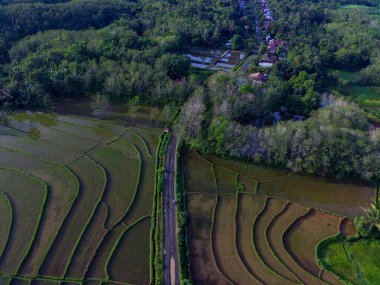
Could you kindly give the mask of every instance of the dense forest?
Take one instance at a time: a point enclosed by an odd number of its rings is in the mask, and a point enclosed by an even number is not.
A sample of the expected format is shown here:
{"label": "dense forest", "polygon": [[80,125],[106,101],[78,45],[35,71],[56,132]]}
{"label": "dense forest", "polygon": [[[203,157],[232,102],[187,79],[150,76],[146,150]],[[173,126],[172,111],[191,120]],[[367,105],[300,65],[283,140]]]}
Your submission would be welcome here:
{"label": "dense forest", "polygon": [[[255,85],[248,77],[248,73],[268,71],[258,66],[259,59],[265,54],[265,42],[258,48],[246,72],[216,73],[207,79],[192,68],[184,52],[190,47],[225,48],[226,40],[233,39],[234,46],[252,53],[252,42],[258,43],[254,33],[245,33],[246,20],[237,0],[166,1],[142,0],[127,1],[83,0],[62,1],[56,0],[2,0],[0,6],[0,105],[8,110],[16,107],[41,108],[48,107],[55,100],[68,97],[92,96],[118,102],[136,101],[159,106],[171,105],[182,110],[178,125],[179,132],[188,144],[201,150],[269,164],[288,167],[294,170],[333,176],[357,176],[368,179],[379,178],[380,134],[367,122],[368,114],[342,93],[346,83],[336,75],[335,69],[359,73],[358,85],[379,85],[380,71],[379,49],[380,39],[380,15],[369,10],[343,9],[345,5],[352,4],[373,7],[379,4],[374,0],[316,1],[268,0],[275,19],[265,35],[282,40],[287,44],[282,58],[274,64],[267,82]],[[287,110],[282,122],[273,126],[275,112]],[[255,6],[257,25],[262,26],[265,20]],[[291,120],[294,114],[305,120],[298,122]],[[377,110],[370,110],[371,115],[377,115]]]}
{"label": "dense forest", "polygon": [[191,85],[186,78],[189,67],[188,59],[180,54],[186,46],[217,46],[233,33],[239,30],[239,26],[234,20],[238,11],[237,2],[232,0],[218,1],[210,5],[209,1],[179,1],[175,3],[164,1],[83,1],[75,0],[62,3],[49,1],[41,3],[27,3],[30,1],[11,1],[0,6],[0,55],[2,63],[1,68],[1,101],[6,105],[43,107],[48,105],[54,98],[92,94],[99,92],[115,100],[128,100],[139,95],[140,101],[158,104],[172,103],[178,105],[187,95]]}

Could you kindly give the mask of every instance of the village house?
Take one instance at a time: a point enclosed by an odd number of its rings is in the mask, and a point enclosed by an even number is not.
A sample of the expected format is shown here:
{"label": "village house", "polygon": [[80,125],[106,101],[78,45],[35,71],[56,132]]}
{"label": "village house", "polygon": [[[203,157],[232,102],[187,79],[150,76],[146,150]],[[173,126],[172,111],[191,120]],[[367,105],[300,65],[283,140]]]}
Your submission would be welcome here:
{"label": "village house", "polygon": [[269,75],[268,74],[260,73],[253,73],[249,75],[249,79],[252,79],[254,83],[263,83],[269,79]]}
{"label": "village house", "polygon": [[268,46],[268,50],[270,53],[274,53],[278,52],[278,48],[284,46],[284,42],[282,40],[270,39],[271,40],[267,40]]}
{"label": "village house", "polygon": [[261,59],[261,60],[259,64],[260,67],[272,67],[275,62],[276,62],[277,58],[276,56],[267,54],[264,54]]}

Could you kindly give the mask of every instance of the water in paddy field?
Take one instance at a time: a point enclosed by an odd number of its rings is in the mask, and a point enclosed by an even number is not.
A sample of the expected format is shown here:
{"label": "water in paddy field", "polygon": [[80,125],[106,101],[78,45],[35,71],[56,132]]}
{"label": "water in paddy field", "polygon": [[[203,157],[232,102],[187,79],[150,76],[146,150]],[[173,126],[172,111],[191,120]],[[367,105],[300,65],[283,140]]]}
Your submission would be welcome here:
{"label": "water in paddy field", "polygon": [[135,117],[132,118],[127,104],[121,103],[114,103],[110,102],[101,117],[94,116],[94,110],[92,104],[92,99],[89,97],[82,97],[80,98],[69,98],[53,103],[51,110],[53,112],[64,115],[75,115],[93,117],[99,119],[105,119],[119,121],[123,123],[137,125],[135,126],[162,128],[171,120],[171,114],[164,114],[163,109],[146,105],[138,105]]}
{"label": "water in paddy field", "polygon": [[245,52],[235,51],[228,51],[208,49],[196,48],[191,48],[186,55],[191,61],[192,66],[197,68],[204,69],[209,68],[213,70],[222,70],[226,72],[233,70],[235,66],[239,65],[243,60],[245,56]]}

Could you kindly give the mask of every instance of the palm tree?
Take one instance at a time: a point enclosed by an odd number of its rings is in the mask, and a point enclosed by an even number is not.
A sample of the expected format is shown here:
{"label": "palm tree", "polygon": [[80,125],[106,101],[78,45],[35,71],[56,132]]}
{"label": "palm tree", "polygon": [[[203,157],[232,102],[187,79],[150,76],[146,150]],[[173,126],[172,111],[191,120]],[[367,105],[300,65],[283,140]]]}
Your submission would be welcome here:
{"label": "palm tree", "polygon": [[372,234],[377,233],[375,232],[380,233],[380,203],[376,201],[376,203],[371,204],[369,209],[366,210],[366,215],[362,216],[359,216],[354,219],[354,223],[356,228],[360,235],[364,237],[368,237]]}

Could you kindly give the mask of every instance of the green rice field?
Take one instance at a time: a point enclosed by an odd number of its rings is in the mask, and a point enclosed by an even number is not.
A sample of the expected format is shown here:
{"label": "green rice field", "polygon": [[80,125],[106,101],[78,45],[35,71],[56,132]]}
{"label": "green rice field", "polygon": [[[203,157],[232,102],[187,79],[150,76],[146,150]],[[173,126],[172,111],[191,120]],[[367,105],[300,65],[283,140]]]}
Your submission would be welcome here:
{"label": "green rice field", "polygon": [[[352,217],[363,213],[363,207],[369,206],[375,196],[375,185],[363,182],[341,181],[312,176],[295,174],[287,171],[258,167],[203,154],[187,149],[184,154],[185,189],[189,219],[188,224],[190,270],[194,284],[320,284],[328,284],[332,285],[345,284],[338,275],[324,268],[318,260],[316,249],[322,241],[332,236],[340,235],[356,235],[352,222]],[[358,245],[354,243],[348,247],[352,255],[356,256],[363,272],[373,272],[369,261],[366,261],[360,247],[376,246],[363,243]],[[378,276],[368,275],[368,284],[376,284],[372,280]],[[380,266],[374,261],[373,265],[379,273]]]}
{"label": "green rice field", "polygon": [[8,124],[0,126],[0,284],[149,284],[150,276],[150,234],[152,207],[155,179],[155,155],[161,132],[159,129],[128,126],[121,123],[71,115],[20,112],[9,116]]}

